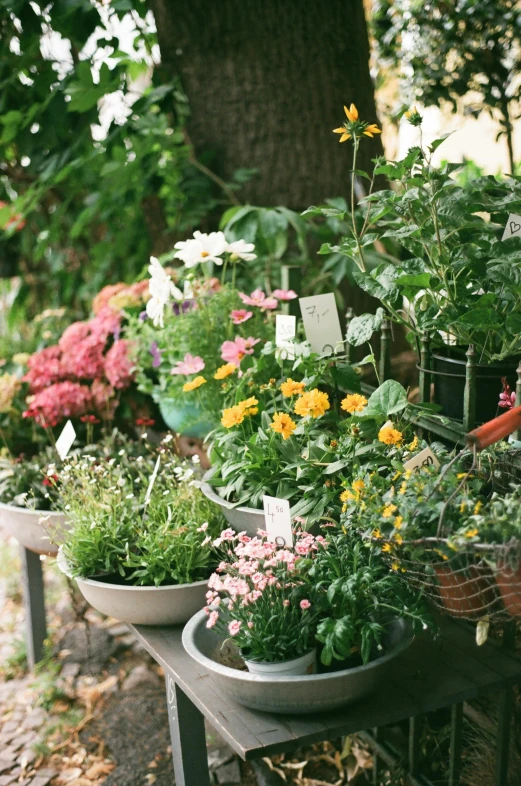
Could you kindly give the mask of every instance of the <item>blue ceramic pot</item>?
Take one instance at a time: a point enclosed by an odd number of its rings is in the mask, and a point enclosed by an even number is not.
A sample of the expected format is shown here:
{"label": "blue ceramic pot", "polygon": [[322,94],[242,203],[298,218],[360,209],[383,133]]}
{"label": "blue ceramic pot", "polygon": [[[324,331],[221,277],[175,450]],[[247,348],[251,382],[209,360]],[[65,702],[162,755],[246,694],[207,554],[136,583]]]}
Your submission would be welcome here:
{"label": "blue ceramic pot", "polygon": [[202,439],[217,425],[208,417],[198,405],[194,404],[179,405],[179,403],[173,399],[161,398],[158,403],[161,414],[168,428],[181,435],[193,438]]}

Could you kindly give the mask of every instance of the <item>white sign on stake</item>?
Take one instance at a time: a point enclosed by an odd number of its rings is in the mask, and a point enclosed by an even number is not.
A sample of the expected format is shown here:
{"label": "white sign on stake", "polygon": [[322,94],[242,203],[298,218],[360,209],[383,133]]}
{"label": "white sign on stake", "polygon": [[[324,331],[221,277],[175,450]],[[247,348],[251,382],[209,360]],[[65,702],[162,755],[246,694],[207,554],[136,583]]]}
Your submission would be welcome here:
{"label": "white sign on stake", "polygon": [[55,446],[59,456],[62,461],[66,458],[73,443],[76,437],[76,433],[74,428],[72,422],[68,420],[55,444]]}
{"label": "white sign on stake", "polygon": [[509,214],[508,218],[502,238],[503,241],[511,237],[521,237],[521,216],[514,214]]}
{"label": "white sign on stake", "polygon": [[279,351],[277,354],[283,360],[289,359],[293,360],[295,356],[294,340],[296,332],[296,317],[291,315],[276,315],[276,346]]}
{"label": "white sign on stake", "polygon": [[153,472],[151,476],[150,480],[145,497],[144,504],[145,506],[148,505],[152,491],[159,469],[161,457],[158,456]]}
{"label": "white sign on stake", "polygon": [[422,467],[426,467],[433,466],[437,469],[440,465],[438,460],[429,447],[427,447],[417,454],[411,459],[404,463],[403,467],[407,470],[416,470]]}
{"label": "white sign on stake", "polygon": [[293,535],[292,531],[289,500],[271,497],[264,495],[263,502],[265,521],[265,528],[268,534],[269,540],[276,543],[280,546],[293,547]]}
{"label": "white sign on stake", "polygon": [[319,354],[332,354],[342,351],[344,344],[334,293],[325,294],[301,298],[299,300],[306,336],[311,345],[313,351]]}

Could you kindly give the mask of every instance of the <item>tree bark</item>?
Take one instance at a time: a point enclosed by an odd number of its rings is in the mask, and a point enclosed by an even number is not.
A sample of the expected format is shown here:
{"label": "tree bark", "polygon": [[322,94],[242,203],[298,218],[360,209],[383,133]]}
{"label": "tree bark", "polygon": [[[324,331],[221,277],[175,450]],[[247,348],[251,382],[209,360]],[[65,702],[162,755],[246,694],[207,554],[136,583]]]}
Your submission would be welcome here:
{"label": "tree bark", "polygon": [[[163,66],[168,72],[179,76],[190,105],[188,132],[197,153],[211,149],[215,152],[214,170],[227,182],[237,168],[254,168],[258,172],[240,192],[241,200],[258,205],[285,205],[297,210],[349,191],[350,144],[340,145],[332,130],[344,121],[343,105],[355,102],[364,121],[377,122],[373,86],[369,71],[369,45],[362,0],[328,0],[327,4],[309,0],[150,0],[156,21]],[[381,141],[377,138],[361,145],[359,168],[370,169],[372,157],[381,153]]]}

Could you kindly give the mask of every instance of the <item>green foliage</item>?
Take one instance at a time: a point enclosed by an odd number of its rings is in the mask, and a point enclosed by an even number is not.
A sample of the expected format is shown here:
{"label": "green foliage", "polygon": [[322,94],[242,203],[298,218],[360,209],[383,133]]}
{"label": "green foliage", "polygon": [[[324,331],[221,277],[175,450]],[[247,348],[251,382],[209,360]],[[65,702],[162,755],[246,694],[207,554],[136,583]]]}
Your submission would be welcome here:
{"label": "green foliage", "polygon": [[442,5],[434,0],[405,2],[401,0],[378,0],[373,19],[373,29],[378,47],[379,63],[407,76],[402,78],[405,101],[411,102],[415,99],[427,106],[448,102],[456,112],[463,98],[466,112],[477,115],[484,110],[494,117],[499,115],[501,126],[500,134],[507,134],[510,151],[511,171],[514,171],[512,144],[512,122],[517,118],[519,110],[519,94],[517,82],[521,69],[521,30],[518,23],[518,6],[515,0],[460,0]]}

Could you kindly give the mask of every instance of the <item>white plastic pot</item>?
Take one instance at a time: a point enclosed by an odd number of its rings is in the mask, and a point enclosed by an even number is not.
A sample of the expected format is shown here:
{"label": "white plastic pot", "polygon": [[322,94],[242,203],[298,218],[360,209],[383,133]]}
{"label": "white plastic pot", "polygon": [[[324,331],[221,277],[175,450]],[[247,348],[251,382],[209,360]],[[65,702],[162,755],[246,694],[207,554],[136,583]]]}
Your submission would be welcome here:
{"label": "white plastic pot", "polygon": [[290,676],[316,674],[316,650],[314,649],[309,652],[297,658],[283,662],[275,663],[252,661],[245,659],[244,660],[250,673],[268,676]]}
{"label": "white plastic pot", "polygon": [[0,527],[7,534],[15,538],[26,548],[39,554],[56,555],[58,551],[58,546],[63,540],[66,533],[70,526],[64,513],[34,510],[4,503],[0,503]]}

